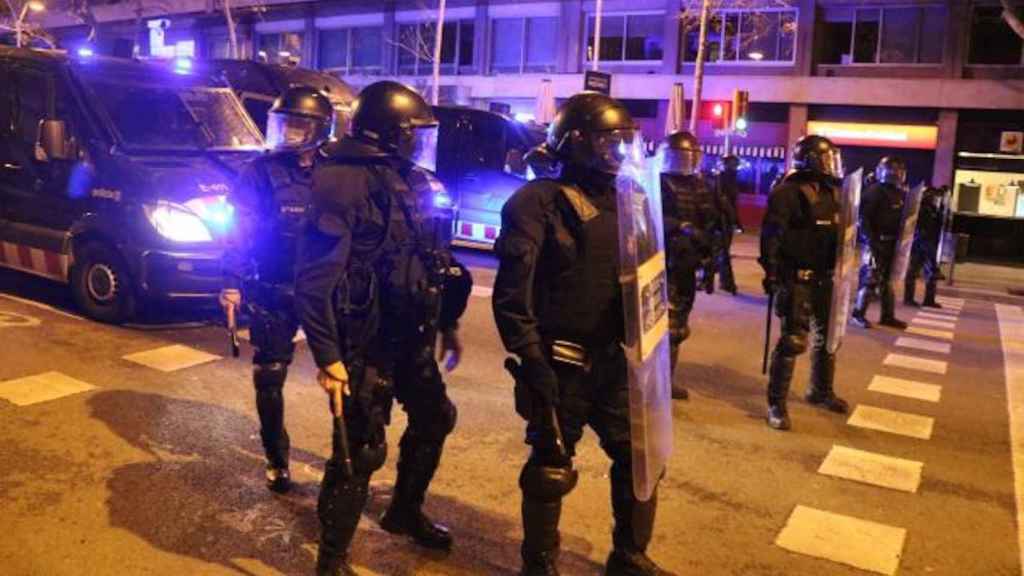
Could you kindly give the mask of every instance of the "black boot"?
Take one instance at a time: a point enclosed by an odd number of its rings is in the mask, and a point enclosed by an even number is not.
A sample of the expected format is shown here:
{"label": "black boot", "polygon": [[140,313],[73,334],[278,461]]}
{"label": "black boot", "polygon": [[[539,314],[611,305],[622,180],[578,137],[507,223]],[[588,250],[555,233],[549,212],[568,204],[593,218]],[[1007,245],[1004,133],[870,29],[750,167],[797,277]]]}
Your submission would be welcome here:
{"label": "black boot", "polygon": [[400,443],[400,453],[397,467],[398,473],[391,505],[382,517],[380,524],[389,533],[408,535],[418,544],[426,548],[448,550],[452,545],[452,538],[447,528],[433,522],[422,513],[422,506],[426,491],[439,463],[443,444],[430,443],[423,440],[411,428],[406,430]]}
{"label": "black boot", "polygon": [[925,307],[940,309],[943,307],[936,301],[936,286],[934,282],[926,282],[925,295],[922,305]]}
{"label": "black boot", "polygon": [[915,301],[916,283],[916,278],[912,276],[908,273],[904,286],[904,292],[903,301],[906,306],[919,307],[920,305]]}
{"label": "black boot", "polygon": [[898,319],[893,315],[883,316],[879,321],[879,325],[895,328],[899,330],[904,330],[908,327],[907,323],[902,321]]}
{"label": "black boot", "polygon": [[521,549],[523,564],[520,576],[559,576],[557,565],[560,541],[558,529],[562,505],[561,498],[545,501],[529,498],[524,495],[521,509],[524,533],[524,538]]}
{"label": "black boot", "polygon": [[777,347],[772,354],[767,394],[768,402],[767,424],[771,428],[782,431],[789,430],[791,426],[787,408],[787,397],[796,361],[796,356],[782,355]]}
{"label": "black boot", "polygon": [[260,423],[260,433],[267,460],[266,472],[267,486],[272,492],[287,493],[291,486],[288,470],[290,445],[290,440],[284,425],[284,406],[282,390],[288,371],[287,365],[281,362],[254,366],[253,379],[256,395],[256,405]]}
{"label": "black boot", "polygon": [[857,293],[855,304],[851,316],[851,323],[864,329],[869,329],[873,326],[866,318],[867,308],[870,302],[870,290],[867,288],[860,288]]}
{"label": "black boot", "polygon": [[346,478],[341,466],[333,460],[328,461],[318,502],[318,514],[321,525],[321,540],[318,552],[317,565],[317,576],[347,576],[355,573],[347,563],[347,553],[357,528],[360,517],[368,498],[369,475],[359,473],[354,477]]}
{"label": "black boot", "polygon": [[811,386],[805,397],[806,401],[812,405],[839,414],[844,414],[848,412],[848,403],[835,395],[833,389],[835,366],[835,356],[823,350],[816,352],[812,358],[811,375]]}
{"label": "black boot", "polygon": [[683,336],[676,341],[674,337],[670,347],[670,361],[672,382],[671,387],[671,394],[673,399],[680,400],[688,400],[689,396],[688,391],[676,377],[676,368],[678,361],[679,348],[682,341],[686,339],[689,335],[689,328],[685,327]]}
{"label": "black boot", "polygon": [[895,296],[890,285],[887,282],[881,289],[881,307],[882,311],[879,323],[881,325],[895,328],[902,330],[906,329],[907,324],[899,320],[895,317]]}
{"label": "black boot", "polygon": [[612,503],[615,522],[613,533],[614,548],[607,559],[605,576],[654,576],[662,573],[658,567],[645,553],[652,537],[657,501],[657,491],[645,502],[637,500],[634,493],[631,470],[628,462],[617,462],[612,465],[611,474]]}

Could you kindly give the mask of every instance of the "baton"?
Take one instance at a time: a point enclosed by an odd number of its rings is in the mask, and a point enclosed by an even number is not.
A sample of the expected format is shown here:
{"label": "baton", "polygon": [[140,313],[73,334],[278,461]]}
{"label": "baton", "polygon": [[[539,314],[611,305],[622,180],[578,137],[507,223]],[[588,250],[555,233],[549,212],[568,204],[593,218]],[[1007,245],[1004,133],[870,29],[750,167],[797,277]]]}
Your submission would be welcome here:
{"label": "baton", "polygon": [[229,334],[229,346],[232,357],[237,358],[240,356],[240,350],[239,341],[237,333],[237,325],[234,305],[230,305],[226,307],[226,323]]}
{"label": "baton", "polygon": [[354,477],[354,473],[346,425],[344,421],[342,384],[340,382],[333,392],[332,400],[333,428],[333,432],[332,439],[334,447],[334,453],[336,457],[340,457],[340,465],[345,478],[350,478]]}
{"label": "baton", "polygon": [[771,335],[771,331],[772,319],[775,295],[775,291],[773,289],[768,296],[768,300],[765,338],[763,359],[762,368],[762,375],[767,373]]}
{"label": "baton", "polygon": [[[552,431],[554,447],[557,456],[564,459],[568,459],[568,453],[566,449],[555,405],[547,402],[545,407],[547,410],[544,425]],[[513,358],[506,358],[504,365],[506,369],[513,377],[517,384],[525,387],[529,391],[529,383],[525,381],[522,375],[522,365]]]}

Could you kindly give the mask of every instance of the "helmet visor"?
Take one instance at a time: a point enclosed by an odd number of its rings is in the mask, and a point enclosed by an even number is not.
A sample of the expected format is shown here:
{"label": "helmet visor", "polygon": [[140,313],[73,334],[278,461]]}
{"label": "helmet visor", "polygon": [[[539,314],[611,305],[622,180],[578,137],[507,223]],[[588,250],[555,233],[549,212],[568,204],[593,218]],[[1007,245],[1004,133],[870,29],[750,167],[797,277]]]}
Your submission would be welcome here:
{"label": "helmet visor", "polygon": [[837,179],[841,180],[845,177],[845,173],[841,153],[838,148],[831,148],[820,153],[821,170],[827,175]]}
{"label": "helmet visor", "polygon": [[438,132],[438,125],[419,126],[403,131],[398,148],[398,154],[412,163],[432,172],[436,172],[436,167]]}
{"label": "helmet visor", "polygon": [[328,126],[322,121],[309,117],[272,112],[268,114],[267,127],[267,143],[270,148],[281,150],[303,150],[315,147],[321,143],[327,136]]}
{"label": "helmet visor", "polygon": [[591,136],[591,144],[594,155],[593,160],[595,170],[611,174],[618,174],[626,158],[633,157],[639,154],[641,158],[643,154],[641,138],[637,138],[637,131],[633,129],[623,129],[597,132]]}
{"label": "helmet visor", "polygon": [[881,181],[898,186],[903,186],[906,184],[907,176],[907,171],[905,167],[898,165],[887,167],[882,167],[878,176]]}
{"label": "helmet visor", "polygon": [[662,173],[681,175],[692,175],[698,172],[703,159],[703,155],[701,151],[696,149],[686,150],[681,150],[662,145],[659,151],[661,170]]}
{"label": "helmet visor", "polygon": [[337,140],[349,134],[351,127],[351,108],[340,106],[335,106],[334,111],[331,138]]}

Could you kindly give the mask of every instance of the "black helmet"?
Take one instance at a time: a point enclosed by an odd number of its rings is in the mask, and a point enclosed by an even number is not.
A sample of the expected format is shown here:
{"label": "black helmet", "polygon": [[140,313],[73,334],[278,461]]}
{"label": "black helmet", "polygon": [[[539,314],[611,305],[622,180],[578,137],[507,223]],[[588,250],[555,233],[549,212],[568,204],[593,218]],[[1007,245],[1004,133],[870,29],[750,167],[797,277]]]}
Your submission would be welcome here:
{"label": "black helmet", "polygon": [[364,88],[352,106],[352,135],[376,146],[383,151],[397,155],[431,170],[435,169],[437,134],[438,123],[426,101],[413,89],[394,81],[379,81]]}
{"label": "black helmet", "polygon": [[329,137],[333,122],[334,109],[328,98],[318,90],[305,86],[294,86],[287,89],[273,104],[268,113],[267,128],[267,142],[272,148],[279,149],[301,150],[314,148],[322,143]]}
{"label": "black helmet", "polygon": [[792,154],[792,164],[795,171],[809,172],[816,175],[830,177],[840,181],[844,176],[842,161],[840,150],[827,138],[817,135],[807,135],[799,139],[794,146]]}
{"label": "black helmet", "polygon": [[587,167],[597,171],[615,174],[620,168],[625,152],[625,146],[634,145],[637,127],[627,109],[619,102],[600,93],[584,92],[573,96],[563,103],[548,130],[547,148],[563,162]]}
{"label": "black helmet", "polygon": [[694,135],[686,131],[679,131],[671,134],[662,143],[660,152],[661,160],[661,172],[669,174],[692,175],[699,171],[702,160],[703,154],[698,141]]}
{"label": "black helmet", "polygon": [[875,170],[876,177],[879,182],[886,183],[901,187],[906,184],[907,176],[907,169],[905,161],[898,157],[891,157],[887,156],[882,158],[879,162]]}

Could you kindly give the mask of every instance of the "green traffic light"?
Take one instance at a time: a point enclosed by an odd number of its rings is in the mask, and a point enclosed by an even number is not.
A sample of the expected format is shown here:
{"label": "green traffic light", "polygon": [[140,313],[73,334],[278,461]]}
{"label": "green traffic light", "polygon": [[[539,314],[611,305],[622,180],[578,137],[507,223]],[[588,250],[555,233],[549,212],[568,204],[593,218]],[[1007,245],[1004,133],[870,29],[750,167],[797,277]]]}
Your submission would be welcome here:
{"label": "green traffic light", "polygon": [[741,117],[736,120],[735,126],[737,130],[746,130],[747,126],[747,122],[746,119]]}

